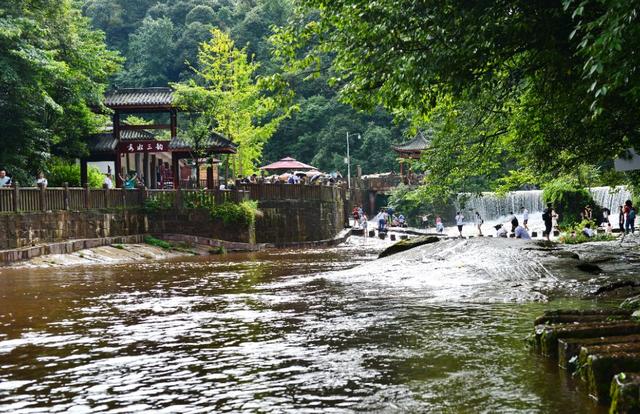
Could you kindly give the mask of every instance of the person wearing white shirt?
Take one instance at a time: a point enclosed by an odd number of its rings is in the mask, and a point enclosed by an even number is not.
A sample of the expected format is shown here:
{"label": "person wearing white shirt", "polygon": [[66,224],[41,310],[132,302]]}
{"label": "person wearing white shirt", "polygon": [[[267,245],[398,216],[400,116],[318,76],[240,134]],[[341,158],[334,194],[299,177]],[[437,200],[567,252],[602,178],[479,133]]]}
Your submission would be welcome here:
{"label": "person wearing white shirt", "polygon": [[110,173],[107,173],[104,178],[103,183],[103,188],[108,189],[112,189],[113,187],[113,182]]}
{"label": "person wearing white shirt", "polygon": [[36,186],[40,188],[46,188],[48,184],[48,180],[45,178],[44,173],[40,172],[36,181]]}
{"label": "person wearing white shirt", "polygon": [[508,236],[508,234],[507,229],[501,224],[499,224],[493,227],[496,229],[496,237],[501,238],[507,238]]}
{"label": "person wearing white shirt", "polygon": [[523,216],[523,225],[526,230],[529,230],[528,225],[529,215],[529,211],[523,206],[522,205],[521,209]]}
{"label": "person wearing white shirt", "polygon": [[594,237],[594,233],[592,228],[591,230],[591,225],[588,223],[587,223],[582,231],[582,234],[587,237],[590,238]]}
{"label": "person wearing white shirt", "polygon": [[464,216],[459,210],[456,214],[455,218],[456,224],[458,228],[459,232],[459,236],[462,237],[462,230],[464,223]]}
{"label": "person wearing white shirt", "polygon": [[2,169],[0,169],[0,187],[9,187],[11,184],[11,177],[10,177],[6,175],[6,170]]}

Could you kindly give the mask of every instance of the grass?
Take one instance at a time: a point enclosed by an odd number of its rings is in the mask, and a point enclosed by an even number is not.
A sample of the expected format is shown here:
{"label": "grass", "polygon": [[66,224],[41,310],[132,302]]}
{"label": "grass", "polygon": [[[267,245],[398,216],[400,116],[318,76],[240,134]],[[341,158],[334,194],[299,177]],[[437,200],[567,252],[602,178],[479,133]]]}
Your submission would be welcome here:
{"label": "grass", "polygon": [[161,248],[165,250],[169,250],[173,248],[172,244],[171,244],[167,242],[156,238],[152,236],[147,236],[144,238],[144,242],[149,245]]}

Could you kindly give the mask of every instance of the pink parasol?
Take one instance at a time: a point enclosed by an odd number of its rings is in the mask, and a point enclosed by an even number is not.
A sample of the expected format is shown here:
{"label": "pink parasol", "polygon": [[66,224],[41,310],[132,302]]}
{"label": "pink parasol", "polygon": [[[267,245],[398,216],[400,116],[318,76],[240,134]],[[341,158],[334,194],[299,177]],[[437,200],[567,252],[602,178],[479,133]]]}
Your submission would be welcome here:
{"label": "pink parasol", "polygon": [[286,157],[274,163],[262,167],[259,169],[266,170],[311,170],[316,168],[309,165],[298,161],[290,157]]}

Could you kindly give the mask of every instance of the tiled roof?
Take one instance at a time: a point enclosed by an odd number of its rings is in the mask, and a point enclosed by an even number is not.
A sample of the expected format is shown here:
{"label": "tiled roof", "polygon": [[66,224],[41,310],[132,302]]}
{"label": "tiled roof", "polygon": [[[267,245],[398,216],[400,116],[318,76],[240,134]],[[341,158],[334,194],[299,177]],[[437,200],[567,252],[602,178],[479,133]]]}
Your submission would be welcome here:
{"label": "tiled roof", "polygon": [[399,152],[407,152],[422,151],[426,149],[430,146],[430,141],[425,136],[421,130],[416,135],[412,140],[408,142],[394,147],[395,150]]}
{"label": "tiled roof", "polygon": [[[234,143],[229,140],[222,135],[214,131],[206,144],[208,148],[212,149],[221,148],[231,148],[235,151],[237,147]],[[169,145],[169,149],[174,150],[189,150],[189,145],[182,138],[178,137],[174,137]]]}
{"label": "tiled roof", "polygon": [[125,140],[155,140],[156,136],[152,133],[148,131],[144,130],[120,130],[120,139],[124,141]]}
{"label": "tiled roof", "polygon": [[112,133],[100,133],[90,137],[87,143],[88,148],[90,152],[114,152],[116,147],[117,143]]}
{"label": "tiled roof", "polygon": [[151,88],[123,88],[114,90],[106,93],[105,98],[105,106],[110,107],[123,107],[146,106],[170,106],[173,101],[173,89],[166,87],[153,87]]}

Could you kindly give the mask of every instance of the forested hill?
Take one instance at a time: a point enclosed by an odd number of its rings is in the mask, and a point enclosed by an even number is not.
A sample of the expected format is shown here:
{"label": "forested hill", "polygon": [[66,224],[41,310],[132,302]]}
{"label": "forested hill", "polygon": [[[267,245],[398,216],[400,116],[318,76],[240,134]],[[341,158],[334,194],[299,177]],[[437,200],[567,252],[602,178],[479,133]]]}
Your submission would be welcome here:
{"label": "forested hill", "polygon": [[[229,32],[238,47],[246,47],[260,65],[260,72],[267,74],[279,70],[272,57],[267,39],[273,25],[284,25],[292,10],[291,0],[180,0],[176,1],[156,0],[86,0],[83,5],[83,13],[90,18],[94,27],[105,32],[108,47],[119,51],[126,59],[123,70],[112,80],[112,87],[161,86],[188,78],[191,74],[187,62],[195,63],[199,43],[209,39],[211,28],[217,27]],[[393,125],[391,116],[382,111],[371,114],[358,113],[349,107],[338,102],[335,91],[328,87],[325,74],[316,79],[295,84],[299,110],[291,118],[281,123],[278,130],[265,147],[263,162],[271,162],[286,156],[291,156],[326,171],[345,171],[346,133],[361,133],[361,140],[351,138],[352,165],[360,164],[365,173],[398,170],[398,165],[390,145],[403,140],[401,128]]]}

